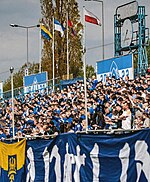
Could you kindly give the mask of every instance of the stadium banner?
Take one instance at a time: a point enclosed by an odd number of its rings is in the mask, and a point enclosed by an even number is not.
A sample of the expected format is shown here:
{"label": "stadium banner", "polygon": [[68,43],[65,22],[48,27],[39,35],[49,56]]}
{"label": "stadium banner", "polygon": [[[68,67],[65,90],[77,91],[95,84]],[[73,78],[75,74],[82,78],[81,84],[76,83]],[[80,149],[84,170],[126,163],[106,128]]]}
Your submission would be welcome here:
{"label": "stadium banner", "polygon": [[106,182],[140,182],[150,182],[150,139],[150,132],[149,128],[144,130],[133,133],[129,133],[117,135],[95,134],[96,135],[90,134],[89,135],[83,134],[76,134],[72,133],[62,134],[52,139],[43,140],[45,139],[30,140],[27,142],[26,175],[26,182],[40,182],[38,181],[47,182],[97,182],[101,181]]}
{"label": "stadium banner", "polygon": [[24,76],[24,94],[28,93],[32,93],[38,90],[41,92],[46,88],[47,88],[47,72],[41,72],[43,73],[33,74],[28,76]]}
{"label": "stadium banner", "polygon": [[0,82],[0,98],[3,98],[3,82]]}
{"label": "stadium banner", "polygon": [[97,79],[100,81],[105,82],[106,80],[106,76],[112,77],[113,76],[117,79],[121,77],[124,81],[125,77],[125,76],[129,76],[129,79],[133,79],[134,77],[134,71],[133,60],[133,56],[132,54],[128,54],[128,55],[117,57],[116,57],[109,59],[101,61],[99,61],[96,63],[97,75]]}
{"label": "stadium banner", "polygon": [[25,165],[25,157],[26,145],[26,141],[25,139],[21,141],[16,143],[11,144],[3,143],[5,142],[0,142],[0,182],[24,182],[25,180],[25,173],[24,169]]}

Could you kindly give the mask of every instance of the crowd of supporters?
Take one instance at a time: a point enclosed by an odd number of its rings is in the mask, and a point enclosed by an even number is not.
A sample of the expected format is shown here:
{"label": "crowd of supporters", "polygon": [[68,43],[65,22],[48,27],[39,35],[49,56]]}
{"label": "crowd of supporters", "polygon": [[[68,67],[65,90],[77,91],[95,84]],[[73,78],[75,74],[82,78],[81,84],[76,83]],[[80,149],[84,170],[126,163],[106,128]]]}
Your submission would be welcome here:
{"label": "crowd of supporters", "polygon": [[[123,129],[127,130],[132,129],[138,129],[150,127],[150,79],[148,76],[138,77],[130,81],[127,75],[124,80],[122,78],[118,79],[106,77],[106,82],[99,81],[93,76],[92,78],[87,80],[87,106],[88,130],[115,129]],[[14,101],[15,136],[19,137],[38,136],[56,134],[67,132],[86,131],[85,102],[84,84],[82,80],[70,85],[69,85],[62,89],[58,89],[54,92],[46,89],[42,92],[38,91],[32,94],[19,95]],[[12,123],[12,99],[0,101],[0,139],[11,138],[13,134]]]}

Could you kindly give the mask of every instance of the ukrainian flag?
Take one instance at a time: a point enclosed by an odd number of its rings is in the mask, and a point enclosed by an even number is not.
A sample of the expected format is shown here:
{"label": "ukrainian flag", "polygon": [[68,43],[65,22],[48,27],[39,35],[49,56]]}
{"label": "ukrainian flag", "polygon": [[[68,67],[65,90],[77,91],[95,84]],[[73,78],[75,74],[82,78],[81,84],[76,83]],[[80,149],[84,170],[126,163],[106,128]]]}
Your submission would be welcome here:
{"label": "ukrainian flag", "polygon": [[24,166],[25,164],[25,153],[26,145],[26,141],[25,139],[21,141],[16,143],[11,144],[7,144],[3,142],[0,142],[0,182],[23,182],[25,178]]}
{"label": "ukrainian flag", "polygon": [[41,31],[41,35],[48,40],[51,40],[52,38],[52,34],[42,25],[40,25]]}

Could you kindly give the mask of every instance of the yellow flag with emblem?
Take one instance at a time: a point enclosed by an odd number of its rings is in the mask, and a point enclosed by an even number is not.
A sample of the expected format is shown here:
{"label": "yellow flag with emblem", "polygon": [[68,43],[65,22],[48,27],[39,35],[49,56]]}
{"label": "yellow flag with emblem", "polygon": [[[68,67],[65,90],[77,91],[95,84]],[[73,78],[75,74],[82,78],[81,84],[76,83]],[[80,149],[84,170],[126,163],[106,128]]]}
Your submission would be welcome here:
{"label": "yellow flag with emblem", "polygon": [[0,166],[1,170],[0,177],[0,182],[22,182],[23,180],[24,171],[25,159],[26,139],[23,140],[16,143],[9,144],[2,142],[0,142]]}

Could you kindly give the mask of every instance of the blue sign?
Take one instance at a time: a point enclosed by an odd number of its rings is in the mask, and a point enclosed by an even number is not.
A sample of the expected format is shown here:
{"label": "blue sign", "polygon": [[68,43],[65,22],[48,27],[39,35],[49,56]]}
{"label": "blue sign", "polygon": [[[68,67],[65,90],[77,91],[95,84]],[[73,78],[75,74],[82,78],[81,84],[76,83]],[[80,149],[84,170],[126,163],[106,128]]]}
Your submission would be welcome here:
{"label": "blue sign", "polygon": [[47,87],[47,72],[44,72],[40,73],[27,76],[24,76],[24,93],[35,92],[33,91],[44,89]]}
{"label": "blue sign", "polygon": [[42,139],[27,141],[26,176],[26,182],[31,182],[29,181],[37,182],[41,181],[66,182],[91,182],[95,181],[112,182],[141,182],[150,182],[150,171],[149,173],[150,165],[150,128],[145,130],[134,133],[118,135],[97,135],[77,134],[71,133],[58,135],[56,138],[48,140],[42,140]]}
{"label": "blue sign", "polygon": [[133,63],[132,54],[128,54],[130,55],[120,56],[122,57],[116,57],[109,59],[97,62],[97,79],[101,81],[105,81],[106,80],[106,76],[112,77],[113,76],[117,79],[121,77],[121,78],[125,79],[125,76],[129,76],[130,79],[133,79]]}
{"label": "blue sign", "polygon": [[3,82],[0,82],[0,98],[3,98]]}

